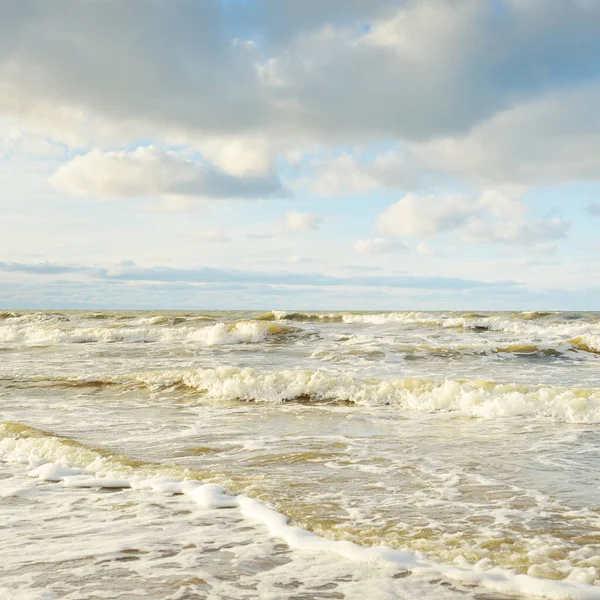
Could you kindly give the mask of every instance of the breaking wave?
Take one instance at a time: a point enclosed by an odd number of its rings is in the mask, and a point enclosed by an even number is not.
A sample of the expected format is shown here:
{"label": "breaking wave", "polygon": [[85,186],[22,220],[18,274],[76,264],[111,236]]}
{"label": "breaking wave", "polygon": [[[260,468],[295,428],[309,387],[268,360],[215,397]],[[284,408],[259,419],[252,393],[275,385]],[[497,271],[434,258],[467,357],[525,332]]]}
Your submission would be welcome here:
{"label": "breaking wave", "polygon": [[584,340],[581,345],[587,345],[594,351],[600,351],[600,320],[596,317],[589,317],[581,321],[582,315],[573,315],[571,319],[568,314],[544,312],[531,312],[496,315],[484,315],[476,313],[452,314],[447,315],[443,314],[422,312],[354,313],[349,312],[325,313],[274,311],[258,317],[267,320],[307,322],[338,322],[350,324],[385,325],[391,324],[429,326],[437,326],[449,329],[456,329],[512,333],[527,336],[548,336],[573,338],[586,336],[591,342]]}
{"label": "breaking wave", "polygon": [[174,342],[195,343],[207,346],[229,344],[262,342],[269,338],[294,333],[297,329],[282,324],[257,321],[239,321],[233,324],[219,323],[197,327],[156,327],[157,323],[150,323],[145,327],[132,327],[116,325],[100,327],[79,327],[38,324],[10,325],[0,326],[0,343],[13,344],[46,344],[140,342]]}
{"label": "breaking wave", "polygon": [[434,413],[442,412],[489,420],[498,418],[522,416],[569,423],[600,423],[600,390],[591,388],[569,388],[547,385],[531,386],[482,380],[438,380],[418,378],[392,379],[364,379],[318,371],[297,371],[291,370],[260,372],[250,368],[219,367],[210,369],[137,373],[131,375],[65,378],[55,380],[57,385],[93,386],[109,385],[140,386],[155,390],[180,387],[189,392],[193,392],[192,399],[202,402],[223,402],[236,401],[277,404],[289,402],[320,403],[349,403],[367,407],[390,406],[401,410]]}

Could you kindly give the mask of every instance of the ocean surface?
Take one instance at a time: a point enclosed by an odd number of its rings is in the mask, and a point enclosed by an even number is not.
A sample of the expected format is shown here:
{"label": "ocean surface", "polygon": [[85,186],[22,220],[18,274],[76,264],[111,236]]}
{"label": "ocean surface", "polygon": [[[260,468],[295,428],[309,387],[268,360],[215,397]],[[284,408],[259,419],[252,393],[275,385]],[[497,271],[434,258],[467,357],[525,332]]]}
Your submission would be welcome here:
{"label": "ocean surface", "polygon": [[488,600],[543,597],[559,600],[600,599],[600,313],[282,312],[166,312],[0,311],[0,597],[14,600],[167,599],[444,599]]}

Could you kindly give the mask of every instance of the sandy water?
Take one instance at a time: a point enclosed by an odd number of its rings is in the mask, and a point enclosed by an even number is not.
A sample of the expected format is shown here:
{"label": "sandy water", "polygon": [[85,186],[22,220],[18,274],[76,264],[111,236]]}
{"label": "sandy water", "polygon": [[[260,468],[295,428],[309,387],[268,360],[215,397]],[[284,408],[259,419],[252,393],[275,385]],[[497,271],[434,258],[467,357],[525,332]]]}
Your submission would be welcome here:
{"label": "sandy water", "polygon": [[[600,598],[600,538],[599,441],[600,405],[600,314],[591,313],[249,313],[31,312],[14,311],[0,314],[0,527],[1,591],[8,598],[360,598],[502,598],[507,597]],[[223,486],[216,495],[206,495],[208,483]],[[289,517],[287,529],[277,525],[277,513]],[[293,526],[316,534],[308,538]]]}

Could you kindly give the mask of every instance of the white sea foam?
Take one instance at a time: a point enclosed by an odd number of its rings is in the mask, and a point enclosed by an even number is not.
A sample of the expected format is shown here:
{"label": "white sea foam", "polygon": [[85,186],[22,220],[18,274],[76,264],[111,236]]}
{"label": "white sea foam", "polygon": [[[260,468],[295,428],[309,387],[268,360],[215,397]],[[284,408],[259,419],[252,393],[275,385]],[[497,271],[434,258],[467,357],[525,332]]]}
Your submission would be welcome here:
{"label": "white sea foam", "polygon": [[600,353],[600,332],[597,334],[585,334],[570,340],[575,346],[590,351]]}
{"label": "white sea foam", "polygon": [[55,324],[47,325],[43,324],[9,325],[5,324],[0,327],[0,343],[11,344],[46,344],[139,342],[195,343],[206,346],[242,343],[258,343],[264,341],[269,337],[293,332],[293,328],[283,325],[259,321],[240,321],[233,324],[218,323],[211,325],[196,327],[128,327],[124,326],[76,327],[59,326]]}
{"label": "white sea foam", "polygon": [[247,368],[221,367],[191,371],[170,371],[134,374],[127,376],[94,378],[92,379],[124,384],[141,384],[156,388],[177,385],[183,385],[201,392],[206,399],[218,401],[240,400],[267,403],[279,403],[296,400],[311,401],[351,402],[359,405],[372,406],[390,405],[405,410],[424,412],[452,412],[483,419],[523,416],[575,423],[600,423],[600,390],[569,388],[554,386],[529,386],[481,380],[448,380],[440,381],[416,378],[384,380],[364,379],[318,371],[295,371],[291,370],[262,372]]}
{"label": "white sea foam", "polygon": [[262,524],[274,538],[282,539],[290,548],[314,552],[337,555],[348,560],[376,565],[390,566],[417,574],[440,575],[459,582],[473,584],[502,593],[517,593],[557,600],[600,600],[600,588],[589,584],[582,569],[576,570],[566,579],[561,581],[546,580],[494,567],[489,561],[483,560],[473,564],[463,559],[452,565],[439,564],[430,560],[425,554],[407,549],[394,549],[386,546],[364,547],[349,541],[336,541],[327,539],[289,523],[289,518],[259,501],[246,495],[234,495],[225,488],[219,485],[191,480],[179,480],[168,477],[149,479],[134,476],[127,479],[116,480],[102,472],[86,472],[60,461],[56,462],[41,458],[32,452],[32,438],[43,442],[43,438],[28,437],[23,440],[9,435],[0,442],[0,454],[5,460],[23,463],[27,451],[29,463],[37,466],[29,472],[30,476],[45,480],[60,481],[67,487],[115,487],[147,490],[164,494],[184,494],[205,509],[224,508],[236,508],[249,520]]}
{"label": "white sea foam", "polygon": [[419,312],[413,312],[401,313],[391,312],[393,313],[369,314],[360,314],[346,313],[342,315],[343,322],[351,324],[360,324],[360,323],[381,325],[391,323],[430,325],[438,325],[442,323],[442,318],[436,315]]}
{"label": "white sea foam", "polygon": [[383,325],[389,324],[428,325],[437,325],[447,329],[457,328],[471,330],[485,330],[516,334],[527,337],[536,336],[558,338],[565,338],[581,336],[588,334],[600,336],[600,325],[597,321],[591,322],[538,321],[519,318],[509,318],[505,316],[449,316],[427,313],[409,312],[407,313],[358,314],[342,314],[342,320],[347,323],[359,323]]}
{"label": "white sea foam", "polygon": [[280,321],[335,322],[358,325],[401,326],[437,326],[447,329],[477,330],[515,334],[521,339],[529,340],[533,337],[538,337],[563,340],[583,336],[591,342],[582,342],[581,346],[586,346],[593,351],[600,351],[600,324],[599,320],[566,321],[560,319],[560,313],[548,313],[528,312],[511,315],[489,315],[463,314],[463,315],[420,312],[356,313],[347,312],[331,313],[298,313],[286,311],[275,311],[267,314]]}

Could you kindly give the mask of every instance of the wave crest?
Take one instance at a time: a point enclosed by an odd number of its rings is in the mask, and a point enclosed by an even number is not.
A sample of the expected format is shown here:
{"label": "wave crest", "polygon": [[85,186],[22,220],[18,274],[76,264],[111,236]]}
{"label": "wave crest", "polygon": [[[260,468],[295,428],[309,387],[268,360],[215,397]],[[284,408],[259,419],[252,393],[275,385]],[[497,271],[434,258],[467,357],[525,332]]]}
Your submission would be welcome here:
{"label": "wave crest", "polygon": [[195,343],[208,346],[241,343],[260,343],[273,336],[280,336],[296,332],[296,328],[282,324],[257,321],[239,321],[233,324],[219,323],[212,325],[196,327],[129,327],[121,325],[98,327],[60,327],[56,325],[21,325],[0,327],[0,343],[41,344],[99,343],[134,342],[172,342]]}
{"label": "wave crest", "polygon": [[200,401],[222,402],[237,401],[278,404],[288,402],[345,402],[368,407],[389,406],[402,410],[432,413],[445,412],[483,419],[523,416],[573,423],[600,423],[600,390],[588,388],[570,388],[545,385],[531,386],[482,380],[439,380],[416,378],[377,380],[379,379],[362,379],[344,375],[336,375],[322,371],[296,371],[290,370],[262,372],[250,368],[221,367],[189,371],[165,371],[116,376],[62,379],[62,384],[75,385],[105,384],[109,385],[142,386],[155,390],[180,386],[197,394]]}

